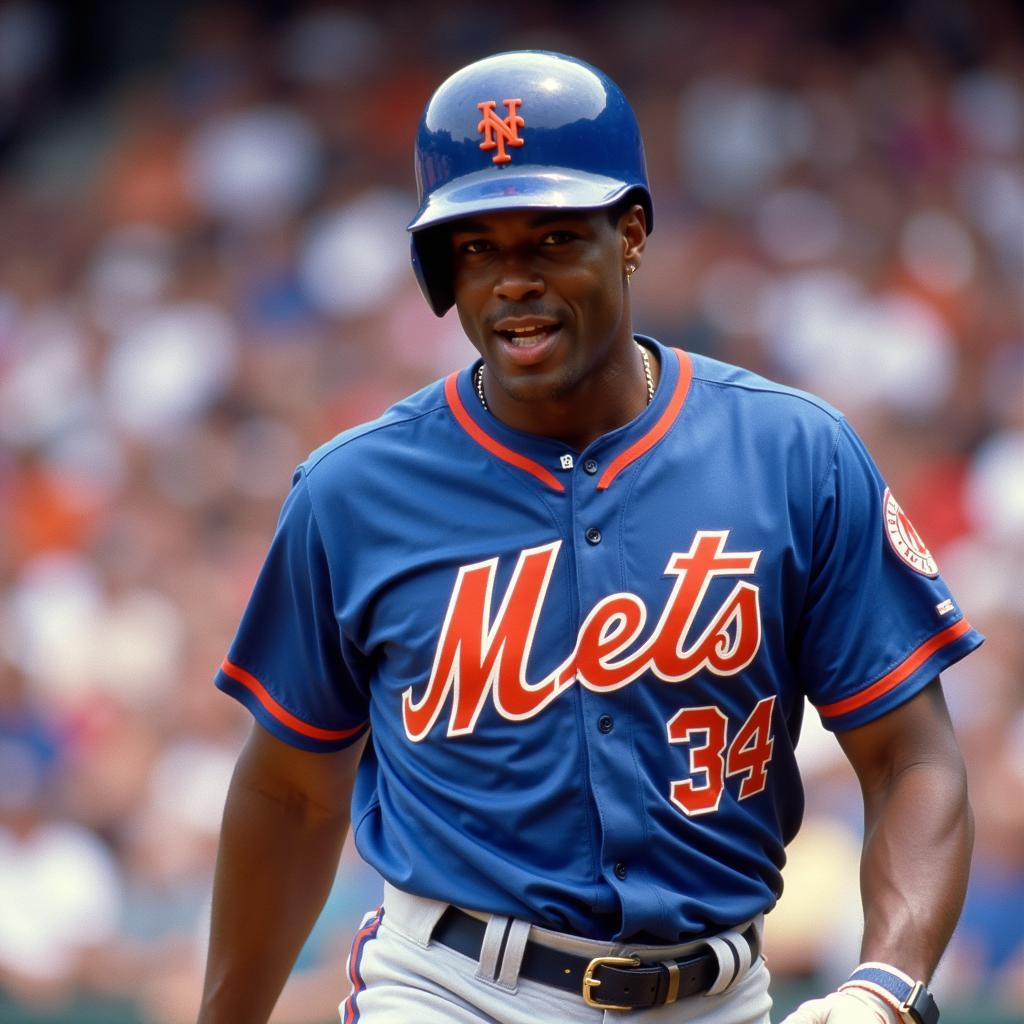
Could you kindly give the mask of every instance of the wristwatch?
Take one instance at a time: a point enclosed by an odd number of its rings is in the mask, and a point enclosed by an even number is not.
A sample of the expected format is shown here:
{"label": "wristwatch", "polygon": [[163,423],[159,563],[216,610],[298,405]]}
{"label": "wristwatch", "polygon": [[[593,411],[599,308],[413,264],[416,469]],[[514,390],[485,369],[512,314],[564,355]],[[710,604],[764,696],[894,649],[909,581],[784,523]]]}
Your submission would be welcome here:
{"label": "wristwatch", "polygon": [[922,981],[914,981],[901,971],[887,964],[867,963],[859,965],[842,987],[862,987],[885,999],[890,1005],[897,1004],[896,1008],[906,1021],[916,1024],[936,1024],[939,1020],[939,1010],[934,998]]}

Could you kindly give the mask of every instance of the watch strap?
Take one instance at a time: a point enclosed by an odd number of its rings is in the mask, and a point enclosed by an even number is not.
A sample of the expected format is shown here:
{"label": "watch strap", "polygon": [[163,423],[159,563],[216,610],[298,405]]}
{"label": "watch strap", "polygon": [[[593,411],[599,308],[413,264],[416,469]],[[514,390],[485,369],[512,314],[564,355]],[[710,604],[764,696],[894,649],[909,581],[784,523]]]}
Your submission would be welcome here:
{"label": "watch strap", "polygon": [[891,965],[875,962],[868,962],[860,965],[839,988],[840,992],[847,988],[861,988],[873,993],[881,998],[900,1015],[903,1020],[918,1024],[938,1024],[939,1011],[934,999],[923,982],[917,981]]}

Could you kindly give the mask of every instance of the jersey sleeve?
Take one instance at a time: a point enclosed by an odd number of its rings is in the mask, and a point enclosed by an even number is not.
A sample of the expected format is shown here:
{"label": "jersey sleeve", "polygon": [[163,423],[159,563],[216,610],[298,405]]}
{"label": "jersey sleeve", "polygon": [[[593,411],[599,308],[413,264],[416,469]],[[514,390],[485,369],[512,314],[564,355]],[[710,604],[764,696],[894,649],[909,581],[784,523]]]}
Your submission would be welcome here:
{"label": "jersey sleeve", "polygon": [[852,428],[842,419],[832,462],[816,497],[812,570],[801,623],[798,662],[802,685],[826,727],[836,732],[865,724],[907,701],[942,671],[980,645],[984,638],[971,627],[940,576],[927,548],[889,492],[875,464]]}
{"label": "jersey sleeve", "polygon": [[263,727],[288,744],[311,751],[331,751],[343,748],[355,741],[367,727],[368,707],[365,693],[357,686],[347,665],[344,644],[334,612],[329,560],[315,517],[304,473],[300,469],[284,504],[272,543],[229,651],[216,676],[216,686],[244,704]]}

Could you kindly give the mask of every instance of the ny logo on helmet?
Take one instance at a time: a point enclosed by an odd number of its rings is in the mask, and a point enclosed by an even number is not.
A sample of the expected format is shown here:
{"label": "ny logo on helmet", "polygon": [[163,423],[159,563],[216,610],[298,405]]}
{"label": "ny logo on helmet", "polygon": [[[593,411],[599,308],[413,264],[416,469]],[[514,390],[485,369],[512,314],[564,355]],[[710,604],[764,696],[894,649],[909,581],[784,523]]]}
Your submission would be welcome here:
{"label": "ny logo on helmet", "polygon": [[525,121],[517,112],[522,99],[504,99],[507,115],[503,120],[495,113],[496,101],[483,101],[476,105],[483,115],[476,129],[484,134],[484,140],[480,145],[481,150],[497,150],[491,161],[496,164],[503,164],[511,161],[511,155],[506,152],[505,146],[522,147],[525,141],[518,135],[518,129],[524,126]]}

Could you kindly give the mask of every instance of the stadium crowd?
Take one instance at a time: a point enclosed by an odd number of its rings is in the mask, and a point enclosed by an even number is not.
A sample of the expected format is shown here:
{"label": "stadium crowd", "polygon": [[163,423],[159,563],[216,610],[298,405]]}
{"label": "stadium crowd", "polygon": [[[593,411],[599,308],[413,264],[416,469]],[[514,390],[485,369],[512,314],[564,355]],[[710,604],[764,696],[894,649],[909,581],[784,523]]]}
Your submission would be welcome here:
{"label": "stadium crowd", "polygon": [[[658,224],[635,289],[638,328],[667,342],[739,363],[822,395],[849,414],[987,644],[946,676],[946,692],[969,764],[978,835],[967,908],[934,987],[941,1005],[1024,1015],[1024,250],[1024,22],[1012,3],[794,4],[520,3],[512,16],[478,4],[183,4],[162,53],[83,88],[66,66],[75,45],[59,4],[0,2],[0,1020],[28,1020],[105,1000],[129,1021],[184,1024],[198,1002],[212,869],[225,787],[250,718],[212,687],[270,537],[294,467],[314,446],[473,356],[454,315],[435,320],[414,285],[404,227],[415,206],[410,142],[430,88],[465,61],[493,50],[533,47],[574,52],[610,72],[633,100],[646,134]],[[778,980],[827,990],[857,962],[859,799],[836,744],[810,713],[801,749],[809,799],[805,830],[792,848],[785,897],[768,922],[767,955]],[[324,1021],[343,994],[344,951],[362,911],[375,904],[380,883],[349,849],[333,894],[275,1020]]]}

